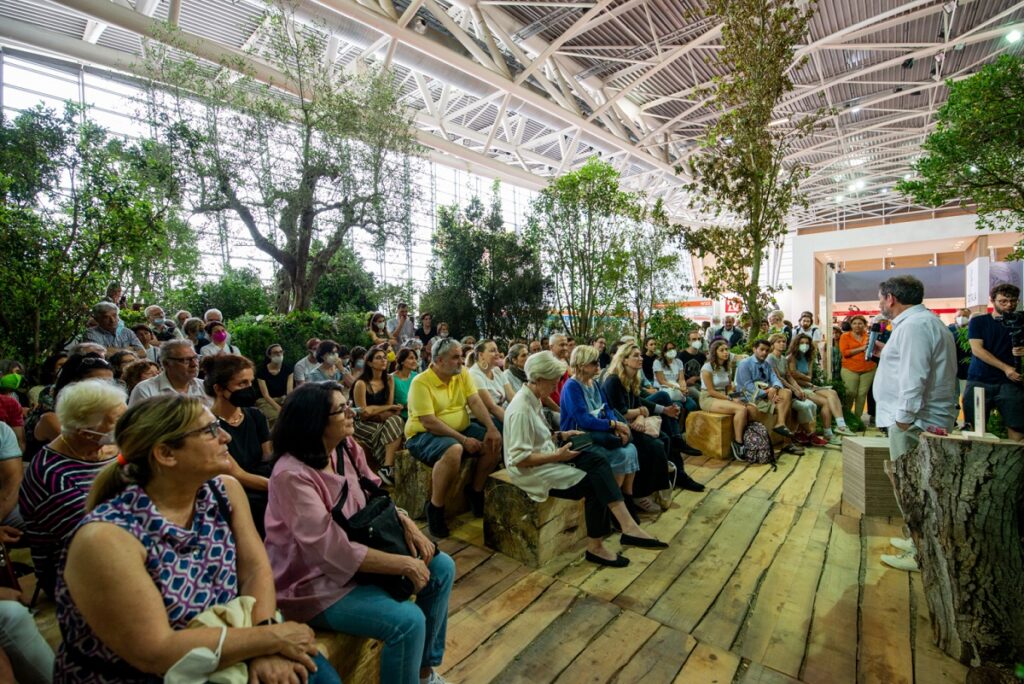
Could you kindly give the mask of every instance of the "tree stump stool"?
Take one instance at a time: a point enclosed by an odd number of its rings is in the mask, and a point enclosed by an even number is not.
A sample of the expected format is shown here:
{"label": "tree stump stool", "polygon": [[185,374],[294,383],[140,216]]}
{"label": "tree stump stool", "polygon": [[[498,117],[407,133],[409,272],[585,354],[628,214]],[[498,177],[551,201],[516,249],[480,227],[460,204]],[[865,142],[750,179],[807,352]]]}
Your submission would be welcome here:
{"label": "tree stump stool", "polygon": [[[732,459],[731,444],[733,440],[733,417],[728,414],[721,414],[702,410],[690,412],[687,416],[685,425],[687,442],[690,446],[700,450],[704,455],[720,459]],[[773,446],[779,448],[785,444],[786,438],[774,432],[776,414],[766,414],[760,421],[768,430]]]}
{"label": "tree stump stool", "polygon": [[967,665],[997,664],[1009,666],[1024,661],[1024,468],[1024,445],[1007,441],[970,440],[962,436],[939,437],[924,433],[917,448],[894,463],[896,492],[915,543],[936,643],[945,653]]}
{"label": "tree stump stool", "polygon": [[[392,490],[392,498],[397,506],[405,509],[413,519],[424,519],[424,510],[431,493],[432,469],[414,458],[408,450],[403,450],[396,453],[395,468],[395,484]],[[469,506],[463,491],[466,485],[470,483],[477,459],[470,457],[464,457],[461,464],[459,476],[450,488],[445,498],[445,508],[446,516],[451,517],[468,510]]]}
{"label": "tree stump stool", "polygon": [[484,540],[486,545],[531,567],[539,567],[563,552],[577,548],[586,536],[582,502],[551,497],[543,502],[535,502],[520,488],[512,484],[507,471],[502,470],[490,475],[485,487],[484,526]]}
{"label": "tree stump stool", "polygon": [[318,631],[316,637],[318,648],[339,674],[343,680],[368,684],[380,684],[380,657],[383,643],[374,639],[341,633]]}

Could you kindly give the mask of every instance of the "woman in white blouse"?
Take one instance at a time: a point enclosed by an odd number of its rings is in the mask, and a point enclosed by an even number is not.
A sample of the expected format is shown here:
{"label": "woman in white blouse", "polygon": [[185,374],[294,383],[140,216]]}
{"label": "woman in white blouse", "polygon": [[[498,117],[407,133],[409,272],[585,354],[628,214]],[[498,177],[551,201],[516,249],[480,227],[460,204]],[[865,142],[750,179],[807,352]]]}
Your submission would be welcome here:
{"label": "woman in white blouse", "polygon": [[572,451],[568,442],[559,447],[554,442],[585,434],[579,431],[557,432],[552,434],[542,413],[541,399],[550,395],[566,369],[566,364],[558,359],[548,350],[531,355],[524,366],[528,381],[515,396],[505,412],[504,449],[506,467],[512,482],[535,501],[544,501],[550,496],[576,500],[585,498],[585,519],[588,539],[586,557],[589,562],[612,567],[625,567],[630,560],[606,548],[603,540],[612,533],[611,516],[618,522],[622,544],[651,548],[666,548],[667,544],[656,539],[639,527],[627,511],[621,491],[605,458],[592,451]]}
{"label": "woman in white blouse", "polygon": [[469,372],[489,413],[501,423],[504,423],[506,408],[514,395],[504,373],[497,364],[500,354],[495,342],[491,340],[483,340],[476,344],[474,351],[475,362],[470,365]]}

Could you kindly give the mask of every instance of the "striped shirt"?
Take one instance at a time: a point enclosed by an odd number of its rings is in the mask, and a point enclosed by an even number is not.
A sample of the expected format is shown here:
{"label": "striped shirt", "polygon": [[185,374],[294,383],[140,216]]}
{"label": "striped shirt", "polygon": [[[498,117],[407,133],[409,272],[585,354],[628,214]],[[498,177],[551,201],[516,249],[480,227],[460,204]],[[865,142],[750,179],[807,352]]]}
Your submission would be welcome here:
{"label": "striped shirt", "polygon": [[78,460],[59,453],[46,446],[34,457],[24,475],[19,494],[19,508],[26,523],[23,540],[29,545],[37,577],[42,587],[52,596],[56,581],[56,570],[60,555],[69,535],[83,517],[86,498],[93,482],[99,471],[116,459],[112,458],[95,462]]}

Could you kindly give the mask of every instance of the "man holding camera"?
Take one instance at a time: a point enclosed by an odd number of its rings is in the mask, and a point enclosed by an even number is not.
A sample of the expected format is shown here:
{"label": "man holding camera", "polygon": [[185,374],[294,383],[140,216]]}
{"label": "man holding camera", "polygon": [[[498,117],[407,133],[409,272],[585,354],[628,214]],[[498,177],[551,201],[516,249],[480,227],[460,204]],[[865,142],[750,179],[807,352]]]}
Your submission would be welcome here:
{"label": "man holding camera", "polygon": [[[1004,283],[991,289],[990,298],[994,309],[993,313],[976,316],[968,322],[968,336],[973,356],[969,366],[963,402],[965,422],[971,425],[977,420],[982,422],[981,427],[987,425],[989,411],[993,406],[998,410],[1008,431],[1009,438],[1014,441],[1024,441],[1024,389],[1022,385],[1021,358],[1024,353],[1024,313],[1016,311],[1021,290],[1015,285]],[[985,389],[985,416],[974,417],[974,388]]]}

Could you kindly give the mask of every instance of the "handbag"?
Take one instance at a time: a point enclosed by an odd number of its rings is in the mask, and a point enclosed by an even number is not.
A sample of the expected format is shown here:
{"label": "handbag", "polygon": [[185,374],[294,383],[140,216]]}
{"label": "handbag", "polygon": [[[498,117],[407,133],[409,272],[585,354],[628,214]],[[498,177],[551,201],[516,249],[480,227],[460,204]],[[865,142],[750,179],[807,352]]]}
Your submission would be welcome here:
{"label": "handbag", "polygon": [[[405,539],[405,529],[399,517],[397,508],[387,493],[368,478],[360,477],[358,482],[366,497],[366,506],[347,518],[342,511],[348,496],[347,478],[338,501],[331,510],[331,517],[346,533],[350,540],[380,551],[400,555],[413,556]],[[412,580],[404,576],[377,573],[357,572],[354,579],[361,584],[372,584],[382,588],[397,601],[406,601],[416,592]],[[348,450],[342,445],[342,456],[339,460],[342,474]]]}
{"label": "handbag", "polygon": [[644,418],[644,433],[651,437],[658,438],[661,432],[661,428],[662,420],[660,416],[649,416]]}

